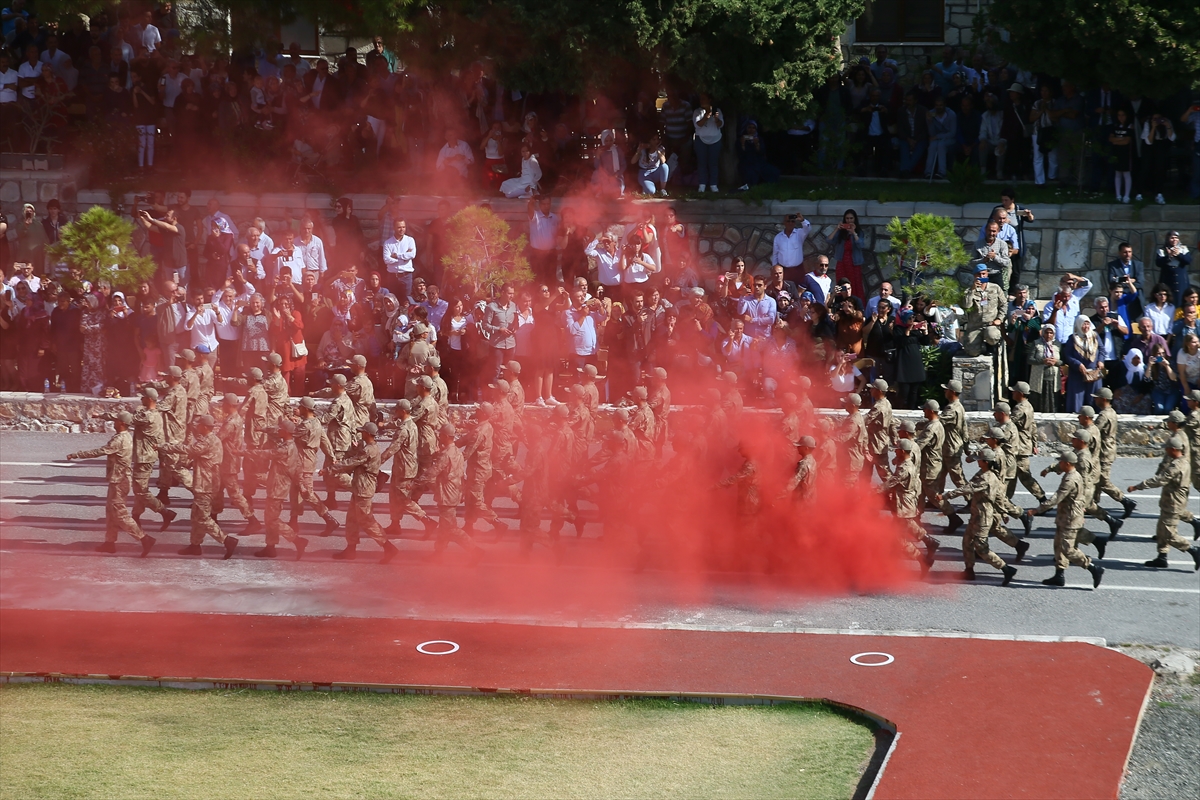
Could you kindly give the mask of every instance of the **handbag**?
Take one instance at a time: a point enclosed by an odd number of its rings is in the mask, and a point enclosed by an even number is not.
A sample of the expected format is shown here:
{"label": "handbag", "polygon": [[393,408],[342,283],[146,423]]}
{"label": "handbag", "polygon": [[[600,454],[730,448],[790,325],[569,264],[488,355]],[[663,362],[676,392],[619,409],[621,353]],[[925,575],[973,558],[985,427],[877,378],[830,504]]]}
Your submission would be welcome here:
{"label": "handbag", "polygon": [[305,358],[309,353],[306,343],[302,340],[299,342],[293,342],[291,345],[291,354],[293,359]]}

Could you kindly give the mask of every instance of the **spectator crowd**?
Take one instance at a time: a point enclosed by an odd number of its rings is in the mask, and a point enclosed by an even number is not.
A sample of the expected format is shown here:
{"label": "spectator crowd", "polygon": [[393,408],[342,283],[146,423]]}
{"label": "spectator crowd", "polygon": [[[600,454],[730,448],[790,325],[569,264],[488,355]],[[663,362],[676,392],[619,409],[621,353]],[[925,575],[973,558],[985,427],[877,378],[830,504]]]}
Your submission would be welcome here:
{"label": "spectator crowd", "polygon": [[[1165,202],[1164,192],[1185,187],[1200,198],[1200,102],[1126,97],[1105,86],[1082,87],[947,45],[939,61],[905,73],[883,45],[833,76],[817,92],[812,113],[768,130],[752,115],[725,116],[718,99],[675,85],[629,85],[580,95],[531,93],[500,83],[485,60],[446,72],[403,64],[378,36],[367,49],[316,58],[276,41],[225,56],[186,52],[178,12],[170,2],[150,7],[130,3],[67,23],[39,20],[21,0],[12,0],[3,13],[4,50],[0,54],[0,138],[25,149],[94,144],[97,138],[125,143],[121,157],[142,172],[164,164],[184,173],[217,166],[231,177],[273,163],[296,181],[350,170],[367,179],[384,163],[390,173],[437,179],[443,190],[520,197],[585,188],[602,196],[744,189],[788,175],[836,172],[879,177],[946,177],[958,163],[975,165],[987,176],[1113,189],[1117,202]],[[39,141],[29,142],[23,114],[39,119]],[[736,155],[736,170],[722,164],[722,153]]]}

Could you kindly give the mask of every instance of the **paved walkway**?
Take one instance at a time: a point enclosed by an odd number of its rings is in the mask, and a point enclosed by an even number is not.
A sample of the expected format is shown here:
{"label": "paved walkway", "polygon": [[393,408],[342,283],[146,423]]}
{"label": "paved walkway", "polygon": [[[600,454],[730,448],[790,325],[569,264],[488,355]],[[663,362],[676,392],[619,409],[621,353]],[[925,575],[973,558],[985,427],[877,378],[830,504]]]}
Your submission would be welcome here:
{"label": "paved walkway", "polygon": [[[889,722],[899,732],[873,795],[878,798],[1115,798],[1153,675],[1146,666],[1113,651],[1084,643],[996,641],[969,639],[554,627],[385,619],[165,613],[125,613],[0,609],[0,674],[187,681],[375,686],[545,693],[681,694],[826,699],[866,711]],[[427,650],[458,650],[444,655],[424,655],[416,647],[437,640]],[[850,660],[868,662],[892,660],[883,666],[858,666]]]}

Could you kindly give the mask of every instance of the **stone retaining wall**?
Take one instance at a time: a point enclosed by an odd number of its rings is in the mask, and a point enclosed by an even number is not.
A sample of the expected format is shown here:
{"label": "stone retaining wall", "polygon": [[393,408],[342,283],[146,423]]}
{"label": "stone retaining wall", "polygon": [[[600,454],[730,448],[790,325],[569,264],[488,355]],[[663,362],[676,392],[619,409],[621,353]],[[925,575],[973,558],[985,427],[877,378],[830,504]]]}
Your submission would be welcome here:
{"label": "stone retaining wall", "polygon": [[[123,410],[134,410],[138,404],[133,399],[104,399],[81,395],[22,393],[0,393],[0,430],[44,431],[62,433],[98,433],[112,430],[111,423],[99,418]],[[1130,457],[1155,457],[1160,455],[1167,436],[1162,426],[1162,417],[1122,416],[1119,420],[1118,455]],[[1077,426],[1077,417],[1067,414],[1041,414],[1038,419],[1043,453],[1062,451],[1068,447],[1071,433]],[[967,412],[970,437],[977,438],[982,435],[992,417],[989,412]],[[450,408],[451,422],[456,425],[463,423],[474,407],[457,405]],[[525,411],[528,418],[547,419],[550,410],[528,406]],[[915,411],[896,411],[898,420],[920,421],[921,414]],[[780,411],[765,409],[748,409],[748,413],[777,416]],[[840,417],[844,412],[827,409],[821,413]],[[318,408],[326,408],[329,401],[318,401]],[[601,429],[605,428],[606,418],[602,414]],[[681,408],[676,413],[687,413],[687,408]],[[293,399],[293,407],[299,399]]]}

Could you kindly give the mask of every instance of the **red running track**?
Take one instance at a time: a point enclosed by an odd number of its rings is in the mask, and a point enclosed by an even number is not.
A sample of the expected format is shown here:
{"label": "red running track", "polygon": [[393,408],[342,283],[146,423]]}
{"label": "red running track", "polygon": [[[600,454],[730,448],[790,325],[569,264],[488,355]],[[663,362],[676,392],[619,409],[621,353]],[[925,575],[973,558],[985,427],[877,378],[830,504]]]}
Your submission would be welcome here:
{"label": "red running track", "polygon": [[[382,619],[147,613],[98,613],[0,609],[0,671],[7,675],[136,676],[154,679],[380,685],[567,693],[742,695],[826,699],[863,710],[893,723],[900,735],[876,789],[877,798],[1116,798],[1154,673],[1139,662],[1095,645],[940,638],[553,627]],[[415,646],[431,640],[449,640],[461,646],[455,654],[436,656],[420,654]],[[895,662],[879,667],[854,666],[849,658],[869,650],[891,654]]]}

